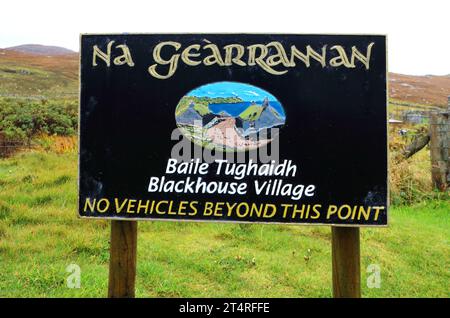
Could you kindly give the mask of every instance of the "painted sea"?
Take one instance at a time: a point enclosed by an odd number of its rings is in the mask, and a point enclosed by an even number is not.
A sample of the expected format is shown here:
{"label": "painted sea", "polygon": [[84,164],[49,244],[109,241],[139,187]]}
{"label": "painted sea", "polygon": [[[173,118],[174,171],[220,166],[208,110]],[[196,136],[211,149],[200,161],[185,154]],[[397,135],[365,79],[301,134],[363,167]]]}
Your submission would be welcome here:
{"label": "painted sea", "polygon": [[[230,115],[236,117],[248,108],[253,103],[250,101],[244,101],[237,103],[225,103],[213,104],[209,104],[209,108],[212,113],[218,114],[224,111]],[[271,106],[284,118],[286,117],[283,108],[279,102],[275,101],[269,101],[269,105]],[[259,101],[255,102],[255,104],[262,107],[263,101]]]}
{"label": "painted sea", "polygon": [[182,97],[175,109],[175,117],[177,125],[182,133],[190,140],[204,147],[228,151],[242,151],[254,149],[268,144],[278,136],[279,130],[285,124],[286,115],[282,105],[275,96],[265,90],[250,84],[234,82],[217,82],[204,85],[192,90]]}

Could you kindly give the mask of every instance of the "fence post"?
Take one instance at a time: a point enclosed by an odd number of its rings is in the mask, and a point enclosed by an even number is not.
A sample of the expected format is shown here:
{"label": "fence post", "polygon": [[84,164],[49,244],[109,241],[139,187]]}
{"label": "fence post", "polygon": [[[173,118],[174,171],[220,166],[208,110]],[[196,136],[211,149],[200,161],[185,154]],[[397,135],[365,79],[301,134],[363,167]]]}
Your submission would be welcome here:
{"label": "fence post", "polygon": [[441,191],[445,191],[449,188],[450,182],[450,115],[450,95],[448,101],[448,107],[447,111],[439,112],[431,112],[430,121],[430,145],[431,167],[431,176],[434,187]]}
{"label": "fence post", "polygon": [[449,157],[450,153],[449,149],[450,139],[450,125],[449,121],[450,105],[450,96],[449,98],[449,110],[441,112],[432,111],[430,118],[430,146],[431,166],[432,182],[434,187],[441,191],[446,191],[450,183],[450,161]]}
{"label": "fence post", "polygon": [[450,188],[450,96],[448,96],[447,99],[447,135],[445,139],[445,143],[444,147],[447,149],[444,149],[448,151],[446,153],[447,157],[447,187]]}
{"label": "fence post", "polygon": [[447,188],[450,188],[450,96],[448,96],[448,105],[446,115],[445,115],[447,119],[446,134],[445,147],[444,152],[445,150],[444,155],[446,156],[447,168]]}

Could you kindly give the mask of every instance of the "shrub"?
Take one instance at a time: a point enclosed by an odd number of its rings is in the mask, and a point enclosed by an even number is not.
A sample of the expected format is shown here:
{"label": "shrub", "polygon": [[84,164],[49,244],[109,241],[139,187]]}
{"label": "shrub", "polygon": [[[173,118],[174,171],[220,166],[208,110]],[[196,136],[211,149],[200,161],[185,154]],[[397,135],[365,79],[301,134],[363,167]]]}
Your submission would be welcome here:
{"label": "shrub", "polygon": [[413,139],[415,135],[424,133],[427,127],[421,126],[415,127],[406,127],[409,133],[403,137],[399,135],[397,129],[391,127],[390,131],[389,150],[389,173],[390,199],[392,204],[411,204],[420,202],[427,199],[431,199],[440,194],[432,191],[430,154],[428,146],[416,153],[411,158],[405,159],[403,155],[403,150]]}
{"label": "shrub", "polygon": [[24,141],[33,137],[39,134],[44,134],[64,136],[69,136],[75,134],[77,129],[78,115],[78,105],[76,100],[30,100],[20,99],[0,98],[0,131],[6,141]]}

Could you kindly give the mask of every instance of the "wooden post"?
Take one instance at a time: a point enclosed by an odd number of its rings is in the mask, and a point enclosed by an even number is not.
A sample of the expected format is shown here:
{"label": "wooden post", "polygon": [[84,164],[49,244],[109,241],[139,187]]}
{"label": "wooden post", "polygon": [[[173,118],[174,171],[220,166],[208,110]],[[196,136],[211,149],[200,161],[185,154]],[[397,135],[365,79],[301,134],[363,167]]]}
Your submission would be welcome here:
{"label": "wooden post", "polygon": [[359,227],[338,227],[332,226],[332,269],[333,291],[333,296],[336,298],[361,298],[360,252],[360,248]]}
{"label": "wooden post", "polygon": [[444,158],[446,159],[447,163],[447,189],[450,189],[450,96],[448,96],[447,103],[447,112],[443,112],[445,113],[443,115],[446,120],[447,118],[447,126],[445,127],[444,138],[445,138],[444,143]]}
{"label": "wooden post", "polygon": [[430,145],[431,167],[432,180],[433,186],[441,191],[446,191],[448,187],[449,169],[450,164],[449,153],[449,144],[448,137],[450,128],[449,119],[449,112],[432,112],[430,118]]}
{"label": "wooden post", "polygon": [[137,239],[137,221],[128,221],[112,220],[111,225],[110,256],[109,271],[109,276],[108,297],[113,298],[134,298],[135,296],[136,259]]}
{"label": "wooden post", "polygon": [[446,116],[447,121],[445,137],[445,143],[444,156],[446,157],[447,165],[447,172],[446,170],[447,176],[447,189],[450,189],[450,96],[448,96],[448,104],[447,111],[444,115],[445,118]]}

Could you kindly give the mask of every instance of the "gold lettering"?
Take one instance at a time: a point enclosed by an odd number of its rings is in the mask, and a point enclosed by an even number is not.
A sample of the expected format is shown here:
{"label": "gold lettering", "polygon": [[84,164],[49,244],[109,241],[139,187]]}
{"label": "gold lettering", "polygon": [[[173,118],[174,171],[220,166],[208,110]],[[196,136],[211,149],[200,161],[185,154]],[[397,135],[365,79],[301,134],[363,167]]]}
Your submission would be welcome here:
{"label": "gold lettering", "polygon": [[283,218],[286,218],[287,217],[287,213],[289,209],[289,208],[293,206],[292,204],[281,204],[281,205],[283,208]]}
{"label": "gold lettering", "polygon": [[378,220],[379,215],[380,211],[385,209],[385,207],[376,207],[372,208],[375,210],[375,215],[374,219],[375,221]]}
{"label": "gold lettering", "polygon": [[203,215],[206,216],[211,216],[213,213],[213,208],[214,204],[211,202],[206,202],[204,207],[204,211]]}
{"label": "gold lettering", "polygon": [[120,213],[126,204],[128,200],[129,199],[124,199],[122,203],[120,205],[119,200],[118,198],[113,199],[115,200],[115,205],[117,214],[118,213]]}
{"label": "gold lettering", "polygon": [[96,199],[94,199],[94,202],[91,202],[90,198],[86,198],[85,204],[83,210],[85,213],[89,207],[89,209],[92,212],[94,212],[95,209]]}
{"label": "gold lettering", "polygon": [[159,201],[156,205],[155,209],[156,213],[161,214],[165,214],[166,212],[162,210],[160,210],[160,205],[163,204],[169,204],[169,201]]}
{"label": "gold lettering", "polygon": [[352,54],[351,59],[351,63],[353,66],[355,62],[355,58],[364,64],[367,70],[369,69],[370,65],[370,61],[371,51],[374,44],[374,42],[373,42],[368,45],[366,54],[365,56],[354,46],[352,46]]}
{"label": "gold lettering", "polygon": [[[243,46],[238,44],[231,44],[224,47],[225,51],[225,65],[230,67],[233,63],[242,66],[246,66],[247,64],[241,60],[245,52],[245,50]],[[235,49],[237,53],[235,57],[233,57],[233,49]]]}
{"label": "gold lettering", "polygon": [[204,46],[204,49],[210,49],[211,51],[211,55],[207,56],[203,61],[204,65],[208,66],[216,64],[223,66],[225,65],[223,60],[222,59],[220,52],[218,48],[215,44],[209,44]]}
{"label": "gold lettering", "polygon": [[351,63],[348,58],[344,48],[340,45],[336,45],[330,48],[337,51],[339,55],[335,57],[330,60],[330,65],[334,67],[338,67],[342,65],[343,65],[348,68],[354,68],[355,66],[352,61]]}
{"label": "gold lettering", "polygon": [[122,49],[123,53],[122,55],[115,58],[114,60],[114,64],[117,65],[122,65],[127,64],[131,67],[135,66],[134,65],[134,63],[132,59],[131,53],[129,49],[126,45],[122,44],[121,45],[117,45],[116,48],[118,48]]}
{"label": "gold lettering", "polygon": [[[275,205],[271,204],[266,204],[264,210],[263,218],[272,218],[276,213],[277,209]],[[270,210],[271,209],[270,213],[268,210]]]}
{"label": "gold lettering", "polygon": [[145,203],[144,205],[142,200],[139,200],[139,201],[138,205],[137,210],[138,215],[141,211],[141,209],[143,210],[146,215],[149,208],[149,200],[144,201]]}
{"label": "gold lettering", "polygon": [[277,53],[272,55],[268,57],[266,63],[270,66],[275,66],[281,63],[285,66],[288,67],[290,66],[290,63],[285,51],[284,48],[281,43],[274,41],[269,43],[268,43],[266,47],[269,48],[269,47],[273,47],[276,49]]}
{"label": "gold lettering", "polygon": [[196,205],[198,204],[198,201],[193,201],[189,203],[189,205],[192,210],[192,212],[190,213],[187,214],[191,216],[198,214],[197,213],[197,209]]}
{"label": "gold lettering", "polygon": [[312,218],[310,219],[318,219],[320,216],[320,208],[323,207],[319,204],[315,204],[313,207],[313,211],[315,215],[310,217]]}
{"label": "gold lettering", "polygon": [[327,219],[330,219],[331,215],[335,214],[337,212],[338,208],[336,205],[329,205],[327,213]]}
{"label": "gold lettering", "polygon": [[[268,50],[266,46],[261,44],[256,44],[248,47],[249,55],[248,61],[248,65],[253,66],[257,64],[258,65],[262,68],[269,73],[276,75],[280,75],[284,74],[288,71],[287,70],[283,71],[277,71],[268,66],[264,60],[268,53]],[[259,49],[260,53],[260,54],[257,58],[256,56],[256,50]]]}
{"label": "gold lettering", "polygon": [[194,50],[198,52],[200,48],[200,45],[198,44],[194,44],[189,46],[182,52],[181,57],[182,61],[186,64],[191,66],[195,66],[201,64],[201,61],[195,61],[191,60],[191,57],[196,57],[200,56],[200,53],[191,53],[191,50]]}
{"label": "gold lettering", "polygon": [[110,64],[111,54],[111,50],[113,43],[116,41],[110,41],[107,45],[107,53],[102,52],[98,47],[97,45],[94,45],[93,50],[93,59],[92,64],[93,66],[97,66],[97,57],[98,57],[104,61],[109,68]]}
{"label": "gold lettering", "polygon": [[129,213],[134,213],[134,211],[135,205],[137,201],[136,199],[130,199],[129,201],[128,199],[128,204],[126,212]]}
{"label": "gold lettering", "polygon": [[[223,47],[224,52],[215,44],[205,40],[207,44],[203,46],[199,44],[192,44],[181,50],[182,46],[179,42],[168,41],[157,44],[153,51],[154,64],[148,66],[148,72],[154,77],[160,79],[167,79],[174,75],[180,61],[189,66],[197,66],[201,64],[208,66],[214,65],[223,66],[237,65],[242,66],[258,66],[267,72],[274,75],[281,75],[287,73],[289,68],[295,67],[300,60],[307,69],[311,66],[312,60],[319,63],[323,68],[329,65],[333,67],[345,66],[347,68],[354,68],[357,60],[368,70],[370,66],[370,59],[374,41],[369,44],[365,53],[352,46],[351,51],[351,56],[347,54],[345,46],[335,45],[328,49],[327,44],[314,50],[309,44],[302,50],[291,44],[290,52],[286,51],[281,42],[273,41],[266,44],[253,44],[246,47],[240,44],[230,44]],[[119,45],[116,47],[122,49],[122,55],[114,58],[114,64],[119,65],[127,64],[131,66],[135,66],[129,48],[125,45]],[[106,54],[94,45],[93,65],[97,65],[97,58],[102,59],[109,67],[111,54],[111,47],[114,41],[107,44]],[[173,49],[169,58],[162,58],[162,51]],[[329,49],[335,51],[334,56],[327,58]]]}
{"label": "gold lettering", "polygon": [[[97,208],[98,212],[102,213],[107,211],[109,209],[110,203],[108,199],[104,198],[102,199],[100,199],[97,204]],[[100,206],[100,205],[103,201],[105,204],[103,210]]]}
{"label": "gold lettering", "polygon": [[296,58],[300,59],[305,65],[305,66],[309,68],[310,66],[310,58],[311,58],[317,61],[324,67],[326,66],[326,45],[323,46],[321,50],[321,54],[317,53],[309,44],[306,48],[306,54],[305,54],[300,51],[293,45],[292,47],[291,45],[291,55],[290,64],[291,68],[296,66],[295,59]]}
{"label": "gold lettering", "polygon": [[[162,42],[157,45],[156,46],[153,51],[153,57],[154,61],[158,64],[151,65],[148,69],[149,73],[153,76],[159,79],[166,79],[172,76],[176,71],[180,54],[175,54],[168,60],[164,60],[161,56],[161,51],[164,46],[168,45],[174,47],[176,52],[181,48],[181,44],[177,42],[167,41],[169,42]],[[161,65],[169,65],[169,69],[167,75],[162,75],[157,72],[156,68],[159,63]]]}

